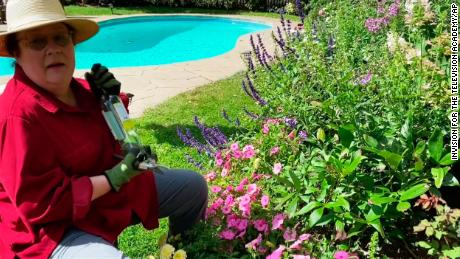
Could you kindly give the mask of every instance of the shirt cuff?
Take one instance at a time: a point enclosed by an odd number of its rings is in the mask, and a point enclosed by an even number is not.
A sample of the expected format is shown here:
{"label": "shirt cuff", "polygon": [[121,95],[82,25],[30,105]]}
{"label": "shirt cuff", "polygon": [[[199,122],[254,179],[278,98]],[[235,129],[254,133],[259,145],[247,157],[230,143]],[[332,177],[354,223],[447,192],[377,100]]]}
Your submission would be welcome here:
{"label": "shirt cuff", "polygon": [[73,209],[73,223],[84,218],[88,212],[90,208],[91,204],[91,200],[93,189],[93,187],[89,177],[72,177],[71,183],[72,185]]}

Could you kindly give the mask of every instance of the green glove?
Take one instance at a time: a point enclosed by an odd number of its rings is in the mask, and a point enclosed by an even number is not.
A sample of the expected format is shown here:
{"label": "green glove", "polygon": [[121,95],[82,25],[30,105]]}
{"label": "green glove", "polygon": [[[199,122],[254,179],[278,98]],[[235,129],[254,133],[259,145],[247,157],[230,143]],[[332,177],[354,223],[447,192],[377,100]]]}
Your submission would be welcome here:
{"label": "green glove", "polygon": [[106,96],[107,95],[119,95],[121,86],[121,83],[116,79],[112,73],[108,71],[108,68],[97,63],[92,66],[91,72],[85,72],[85,77],[89,84],[92,91],[98,100],[102,95]]}
{"label": "green glove", "polygon": [[123,160],[114,167],[106,171],[105,174],[113,190],[118,191],[122,185],[130,181],[134,177],[144,172],[136,169],[136,165],[139,161],[138,158],[139,156],[133,152],[128,152],[125,156]]}

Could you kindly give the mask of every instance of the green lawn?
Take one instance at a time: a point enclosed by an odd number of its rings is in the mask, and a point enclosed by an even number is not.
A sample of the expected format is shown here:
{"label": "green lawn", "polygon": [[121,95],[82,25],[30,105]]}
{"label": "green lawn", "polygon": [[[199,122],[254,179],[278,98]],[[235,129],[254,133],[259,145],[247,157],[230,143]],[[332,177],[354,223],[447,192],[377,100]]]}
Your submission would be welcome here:
{"label": "green lawn", "polygon": [[[258,16],[274,18],[279,18],[279,14],[275,13],[259,12],[244,11],[236,10],[214,9],[190,8],[180,8],[158,7],[152,7],[154,6],[146,7],[116,7],[111,10],[110,8],[106,7],[101,7],[87,6],[83,7],[79,6],[71,5],[69,6],[65,6],[65,10],[68,15],[72,15],[76,16],[83,15],[95,16],[110,15],[118,15],[141,14],[170,14],[174,13],[195,14],[234,14],[239,15]],[[286,15],[286,18],[295,21],[299,21],[299,17],[292,15]]]}
{"label": "green lawn", "polygon": [[[193,116],[197,115],[207,126],[218,126],[227,136],[240,130],[242,130],[226,121],[221,115],[222,109],[226,110],[231,119],[237,117],[242,121],[248,118],[241,108],[246,107],[252,111],[257,111],[257,107],[251,99],[245,95],[241,87],[242,72],[229,78],[206,85],[174,97],[154,108],[147,111],[144,116],[136,120],[136,125],[144,143],[149,145],[157,152],[160,164],[172,167],[196,169],[185,160],[184,153],[194,154],[194,150],[186,146],[181,142],[176,133],[176,128],[190,128],[196,137],[199,137],[199,132],[193,122]],[[122,251],[132,258],[146,257],[148,255],[154,255],[158,253],[157,241],[160,236],[167,232],[167,221],[163,220],[159,229],[152,231],[146,231],[140,226],[134,226],[125,230],[119,238],[119,246]]]}

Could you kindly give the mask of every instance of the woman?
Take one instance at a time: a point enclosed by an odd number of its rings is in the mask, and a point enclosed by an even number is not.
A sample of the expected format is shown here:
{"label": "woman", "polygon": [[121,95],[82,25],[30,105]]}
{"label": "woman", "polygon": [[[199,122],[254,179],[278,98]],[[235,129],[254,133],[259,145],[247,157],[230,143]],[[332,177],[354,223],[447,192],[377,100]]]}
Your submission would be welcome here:
{"label": "woman", "polygon": [[[98,30],[97,24],[91,20],[66,18],[58,0],[9,0],[7,4],[7,32],[0,34],[0,56],[13,57],[16,61],[15,73],[0,98],[0,258],[40,258],[97,257],[123,258],[123,254],[112,245],[122,231],[131,224],[140,222],[148,229],[157,228],[159,217],[169,217],[171,234],[182,233],[203,217],[207,203],[207,184],[200,175],[191,171],[165,169],[155,173],[138,171],[133,166],[140,148],[122,150],[111,134],[102,116],[100,108],[100,93],[119,93],[120,85],[107,70],[97,65],[87,76],[88,81],[72,78],[75,67],[75,45],[93,36]],[[124,153],[124,159],[116,159]]]}

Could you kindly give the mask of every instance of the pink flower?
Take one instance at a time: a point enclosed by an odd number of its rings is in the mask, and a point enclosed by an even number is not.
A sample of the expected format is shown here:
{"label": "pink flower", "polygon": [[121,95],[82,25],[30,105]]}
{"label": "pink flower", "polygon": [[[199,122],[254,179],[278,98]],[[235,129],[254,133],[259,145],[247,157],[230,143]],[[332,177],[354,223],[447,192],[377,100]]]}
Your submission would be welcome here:
{"label": "pink flower", "polygon": [[258,246],[259,246],[262,240],[262,235],[259,233],[258,237],[245,245],[246,248],[249,249],[256,250]]}
{"label": "pink flower", "polygon": [[258,219],[253,222],[254,227],[260,232],[268,232],[268,223],[263,219]]}
{"label": "pink flower", "polygon": [[300,240],[296,240],[293,244],[289,246],[289,249],[296,250],[300,250],[301,248],[301,244],[304,242]]}
{"label": "pink flower", "polygon": [[303,234],[299,236],[299,240],[302,241],[308,241],[310,239],[311,235],[312,234]]}
{"label": "pink flower", "polygon": [[282,245],[281,245],[274,251],[272,251],[274,252],[265,258],[267,259],[280,259],[286,247]]}
{"label": "pink flower", "polygon": [[261,179],[263,175],[261,174],[257,174],[255,171],[252,175],[252,179],[255,181],[257,181]]}
{"label": "pink flower", "polygon": [[296,229],[293,229],[287,228],[284,233],[283,236],[284,240],[289,242],[290,241],[294,241],[296,239],[297,235],[296,231],[294,230]]}
{"label": "pink flower", "polygon": [[244,190],[244,185],[240,185],[242,184],[238,185],[235,189],[235,191],[239,192],[243,192]]}
{"label": "pink flower", "polygon": [[222,166],[223,162],[223,159],[219,159],[221,158],[217,159],[216,160],[216,164],[218,167]]}
{"label": "pink flower", "polygon": [[229,170],[224,168],[221,173],[221,176],[224,177],[228,175]]}
{"label": "pink flower", "polygon": [[349,257],[349,256],[348,252],[344,251],[337,251],[334,255],[334,259],[348,259]]}
{"label": "pink flower", "polygon": [[293,255],[293,259],[309,259],[312,258],[308,255]]}
{"label": "pink flower", "polygon": [[227,229],[227,230],[222,231],[219,235],[221,239],[229,240],[233,240],[235,237],[235,233],[232,231]]}
{"label": "pink flower", "polygon": [[243,158],[243,152],[239,150],[237,150],[233,152],[233,156],[236,160],[237,159]]}
{"label": "pink flower", "polygon": [[209,182],[215,179],[216,177],[216,173],[213,171],[211,172],[207,174],[206,173],[205,179]]}
{"label": "pink flower", "polygon": [[272,230],[281,229],[282,229],[285,217],[287,217],[282,213],[276,215],[275,216],[272,221]]}
{"label": "pink flower", "polygon": [[275,163],[273,167],[273,173],[277,175],[279,175],[282,169],[282,164],[280,163]]}
{"label": "pink flower", "polygon": [[238,143],[234,143],[232,144],[231,145],[231,150],[234,152],[239,150],[239,146]]}
{"label": "pink flower", "polygon": [[236,227],[239,231],[246,231],[246,230],[248,226],[248,220],[246,219],[243,219],[239,220],[239,221]]}
{"label": "pink flower", "polygon": [[224,169],[230,170],[232,165],[231,160],[227,160],[224,165]]}
{"label": "pink flower", "polygon": [[243,149],[243,154],[244,152],[243,156],[245,159],[249,159],[253,157],[255,155],[255,151],[253,145],[246,145]]}
{"label": "pink flower", "polygon": [[264,124],[263,127],[262,131],[264,135],[265,134],[268,134],[269,132],[269,128],[268,124]]}
{"label": "pink flower", "polygon": [[226,187],[226,190],[230,192],[233,191],[233,186],[229,185]]}
{"label": "pink flower", "polygon": [[269,200],[269,196],[265,195],[262,195],[261,200],[261,204],[263,208],[266,208],[268,206],[270,198]]}
{"label": "pink flower", "polygon": [[271,156],[274,155],[278,154],[280,150],[281,149],[277,146],[271,149],[270,154]]}
{"label": "pink flower", "polygon": [[222,189],[221,187],[217,186],[212,186],[211,188],[211,192],[215,193],[219,193]]}
{"label": "pink flower", "polygon": [[227,206],[232,206],[234,203],[234,199],[232,195],[228,195],[225,200],[225,203],[223,203]]}
{"label": "pink flower", "polygon": [[230,206],[225,205],[221,210],[223,214],[227,215],[227,214],[231,213],[232,209],[232,207]]}
{"label": "pink flower", "polygon": [[259,189],[256,184],[249,184],[248,186],[247,193],[250,195],[257,195],[259,191]]}

